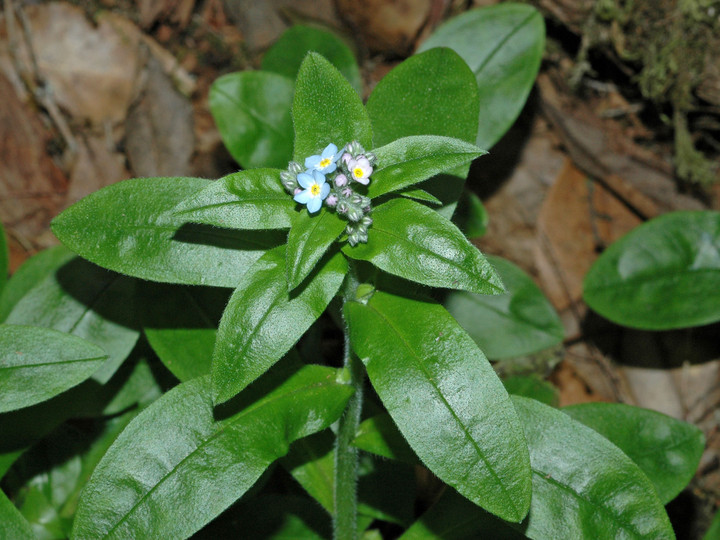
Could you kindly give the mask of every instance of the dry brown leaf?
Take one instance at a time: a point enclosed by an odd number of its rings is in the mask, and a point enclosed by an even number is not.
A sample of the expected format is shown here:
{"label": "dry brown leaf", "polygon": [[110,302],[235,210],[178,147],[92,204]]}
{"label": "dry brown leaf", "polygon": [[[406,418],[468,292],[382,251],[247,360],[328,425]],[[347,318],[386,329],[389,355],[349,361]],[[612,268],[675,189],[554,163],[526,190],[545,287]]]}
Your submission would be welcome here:
{"label": "dry brown leaf", "polygon": [[129,178],[130,174],[125,167],[125,156],[112,148],[112,142],[100,137],[79,138],[76,157],[70,177],[70,184],[65,203],[68,206],[93,192],[116,182]]}

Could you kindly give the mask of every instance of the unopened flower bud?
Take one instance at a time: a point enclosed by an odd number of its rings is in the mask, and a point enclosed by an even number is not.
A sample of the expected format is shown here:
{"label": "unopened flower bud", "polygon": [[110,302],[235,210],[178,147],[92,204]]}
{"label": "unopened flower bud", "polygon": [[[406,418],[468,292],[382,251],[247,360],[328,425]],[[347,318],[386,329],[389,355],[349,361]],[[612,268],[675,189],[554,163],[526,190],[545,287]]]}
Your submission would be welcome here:
{"label": "unopened flower bud", "polygon": [[353,194],[354,193],[352,189],[348,187],[347,187],[342,190],[342,195],[345,197],[351,197]]}
{"label": "unopened flower bud", "polygon": [[357,233],[353,233],[348,236],[348,242],[352,248],[353,247],[356,246],[359,242],[360,239],[358,234]]}
{"label": "unopened flower bud", "polygon": [[366,214],[370,212],[371,212],[372,209],[370,205],[367,206],[363,208],[363,212]]}
{"label": "unopened flower bud", "polygon": [[376,160],[376,155],[370,152],[366,152],[368,153],[365,153],[365,156],[372,165]]}
{"label": "unopened flower bud", "polygon": [[358,242],[363,243],[367,243],[368,239],[367,231],[363,233],[358,233]]}
{"label": "unopened flower bud", "polygon": [[291,161],[288,166],[288,171],[296,175],[301,173],[305,170],[301,164],[293,161]]}
{"label": "unopened flower bud", "polygon": [[360,204],[360,206],[364,208],[366,207],[370,207],[371,203],[371,199],[369,197],[363,196],[362,197],[362,198],[359,204]]}
{"label": "unopened flower bud", "polygon": [[303,192],[303,189],[299,187],[298,187],[294,189],[293,195],[297,195],[302,192]]}
{"label": "unopened flower bud", "polygon": [[352,206],[348,209],[347,215],[348,219],[353,222],[357,222],[361,220],[363,216],[363,214],[362,210],[356,207]]}
{"label": "unopened flower bud", "polygon": [[341,173],[335,177],[334,182],[337,187],[343,187],[347,185],[348,181],[347,176]]}
{"label": "unopened flower bud", "polygon": [[286,171],[282,171],[280,175],[282,183],[285,189],[292,192],[298,187],[298,183],[295,176],[290,173]]}
{"label": "unopened flower bud", "polygon": [[363,198],[360,194],[354,193],[350,199],[350,203],[360,206],[362,206]]}
{"label": "unopened flower bud", "polygon": [[349,205],[344,201],[340,201],[337,205],[336,209],[339,214],[346,214],[349,209]]}
{"label": "unopened flower bud", "polygon": [[361,144],[357,141],[353,141],[346,147],[348,148],[348,152],[354,156],[356,156],[363,153],[364,149]]}
{"label": "unopened flower bud", "polygon": [[330,207],[334,207],[336,206],[338,201],[338,197],[334,194],[331,194],[326,198],[325,203]]}
{"label": "unopened flower bud", "polygon": [[373,221],[371,217],[367,215],[366,215],[362,218],[361,222],[365,227],[369,227],[372,225]]}
{"label": "unopened flower bud", "polygon": [[349,153],[347,152],[342,155],[341,160],[343,163],[347,165],[348,162],[352,159],[352,155]]}
{"label": "unopened flower bud", "polygon": [[345,233],[349,235],[356,233],[357,229],[356,225],[351,223],[352,224],[348,224],[345,229]]}

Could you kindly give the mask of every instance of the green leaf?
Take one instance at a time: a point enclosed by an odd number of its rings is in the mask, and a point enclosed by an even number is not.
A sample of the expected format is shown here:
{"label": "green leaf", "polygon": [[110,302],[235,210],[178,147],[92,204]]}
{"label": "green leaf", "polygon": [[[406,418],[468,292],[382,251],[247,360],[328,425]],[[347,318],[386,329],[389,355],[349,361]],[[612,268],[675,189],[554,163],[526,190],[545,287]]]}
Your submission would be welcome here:
{"label": "green leaf", "polygon": [[487,260],[498,273],[507,290],[506,294],[499,294],[491,296],[462,291],[448,293],[443,303],[446,308],[475,341],[490,359],[499,359],[527,355],[560,343],[564,337],[564,329],[557,313],[531,278],[515,265],[501,257],[488,256]]}
{"label": "green leaf", "polygon": [[518,527],[527,537],[536,539],[558,538],[561,530],[563,538],[587,538],[604,539],[627,538],[675,538],[667,515],[651,483],[634,462],[604,437],[554,408],[526,398],[513,396],[513,403],[524,426],[533,470],[532,503],[527,522]]}
{"label": "green leaf", "polygon": [[440,173],[461,166],[486,153],[472,144],[453,138],[429,135],[405,137],[373,150],[377,160],[377,165],[372,174],[372,179],[368,189],[368,196],[374,198],[418,183]]}
{"label": "green leaf", "polygon": [[346,222],[333,213],[329,212],[326,208],[322,208],[318,214],[311,215],[303,210],[296,218],[287,238],[286,269],[287,287],[291,291],[300,285],[309,275],[328,250],[331,245],[342,233],[346,226]]}
{"label": "green leaf", "polygon": [[293,143],[292,136],[292,121],[290,113],[294,88],[292,79],[273,73],[258,71],[243,71],[222,76],[212,84],[209,95],[209,106],[223,141],[233,158],[245,168],[270,167],[285,168],[292,156]]}
{"label": "green leaf", "polygon": [[352,52],[342,39],[330,32],[314,27],[299,25],[295,25],[284,32],[271,48],[264,55],[261,66],[263,70],[277,73],[295,80],[303,60],[309,51],[318,53],[326,59],[340,71],[358,93],[363,89],[358,65]]}
{"label": "green leaf", "polygon": [[508,393],[512,395],[519,395],[534,399],[549,406],[557,406],[559,398],[557,389],[550,383],[535,375],[527,376],[514,376],[503,379],[503,383]]}
{"label": "green leaf", "polygon": [[4,229],[0,221],[0,293],[2,293],[8,277],[9,267],[9,254],[7,242]]}
{"label": "green leaf", "polygon": [[608,439],[630,457],[653,483],[662,503],[666,504],[676,497],[692,479],[698,466],[705,444],[704,436],[701,430],[691,424],[683,422],[654,411],[617,403],[588,403],[563,408],[562,411],[574,419],[588,426]]}
{"label": "green leaf", "polygon": [[355,302],[345,303],[345,315],[349,325],[352,347],[365,364],[371,383],[403,435],[421,460],[439,477],[475,503],[508,520],[519,521],[526,515],[530,502],[530,466],[522,430],[505,390],[481,351],[447,312],[438,304],[409,299],[377,291],[366,305]]}
{"label": "green leaf", "polygon": [[452,50],[445,48],[437,48],[409,58],[397,66],[378,82],[368,99],[367,110],[372,122],[375,147],[383,146],[401,138],[419,135],[434,135],[450,137],[473,143],[477,138],[479,109],[478,102],[478,90],[474,75],[465,62]]}
{"label": "green leaf", "polygon": [[292,294],[288,292],[285,276],[285,247],[281,246],[268,252],[248,271],[231,297],[221,320],[212,361],[212,378],[216,403],[221,403],[231,398],[266,371],[292,347],[323,312],[340,287],[347,271],[347,262],[341,254],[337,253],[323,264],[318,273],[301,289]]}
{"label": "green leaf", "polygon": [[388,273],[426,285],[456,289],[464,289],[483,294],[497,294],[504,291],[502,283],[492,267],[476,247],[469,243],[465,237],[451,222],[425,206],[406,199],[393,199],[375,209],[372,214],[373,223],[368,232],[368,242],[354,247],[345,246],[342,251],[350,258],[368,261]]}
{"label": "green leaf", "polygon": [[530,92],[539,69],[544,48],[545,36],[544,20],[539,12],[530,5],[514,3],[504,3],[499,5],[472,10],[454,18],[439,27],[428,40],[421,45],[420,52],[436,47],[450,47],[460,55],[475,75],[479,89],[479,129],[475,143],[482,148],[490,148],[500,139],[513,123],[521,111]]}
{"label": "green leaf", "polygon": [[276,169],[252,169],[231,174],[211,183],[208,187],[182,201],[175,209],[175,213],[186,221],[235,229],[280,229],[289,228],[296,213],[296,204],[282,186],[280,178],[280,171]]}
{"label": "green leaf", "polygon": [[18,510],[2,491],[0,491],[0,538],[11,540],[35,540],[37,538],[29,524]]}
{"label": "green leaf", "polygon": [[458,203],[457,209],[452,219],[469,239],[482,237],[486,234],[489,222],[489,215],[482,202],[479,197],[469,190],[465,190]]}
{"label": "green leaf", "polygon": [[720,510],[715,515],[709,528],[703,537],[703,540],[717,540],[720,536]]}
{"label": "green leaf", "polygon": [[402,435],[388,413],[381,413],[362,422],[358,427],[357,433],[352,445],[365,451],[384,457],[412,464],[420,463],[417,456]]}
{"label": "green leaf", "polygon": [[227,289],[156,284],[148,284],[143,291],[144,306],[142,314],[142,325],[149,343],[161,361],[181,383],[200,376],[210,374],[212,357],[220,318],[229,296]]}
{"label": "green leaf", "polygon": [[435,205],[442,205],[442,201],[436,197],[425,191],[421,189],[406,188],[397,193],[404,197],[415,200],[428,203]]}
{"label": "green leaf", "polygon": [[584,280],[584,299],[592,309],[617,324],[647,330],[663,330],[704,325],[720,320],[720,212],[708,211],[685,211],[665,214],[638,227],[610,246],[593,265]]}
{"label": "green leaf", "polygon": [[155,281],[176,283],[234,287],[242,275],[267,249],[283,242],[283,234],[276,231],[258,232],[251,234],[198,225],[185,224],[183,219],[173,214],[173,209],[183,200],[207,186],[211,181],[192,178],[145,178],[127,180],[104,188],[88,196],[66,210],[54,219],[51,225],[53,232],[68,247],[83,257],[103,267],[133,276]]}
{"label": "green leaf", "polygon": [[335,436],[331,431],[325,430],[308,437],[303,438],[295,442],[288,453],[281,461],[282,465],[316,502],[317,501],[331,516],[334,512],[334,452]]}
{"label": "green leaf", "polygon": [[92,375],[108,357],[102,349],[80,338],[49,329],[26,326],[0,325],[0,413],[23,408],[47,400],[80,383]]}
{"label": "green leaf", "polygon": [[48,275],[21,298],[8,316],[6,322],[12,324],[38,326],[50,328],[79,337],[102,348],[108,356],[106,363],[92,375],[100,383],[106,383],[134,348],[140,333],[135,327],[136,281],[116,273],[107,271],[88,262],[76,257]]}
{"label": "green leaf", "polygon": [[339,148],[355,139],[366,148],[372,148],[372,131],[369,118],[357,93],[343,76],[324,57],[312,52],[305,57],[298,72],[292,112],[295,134],[294,159],[302,164],[307,157],[318,154],[330,143],[336,144]]}
{"label": "green leaf", "polygon": [[352,391],[350,387],[337,383],[337,370],[318,366],[305,366],[288,374],[288,365],[284,362],[281,369],[276,369],[236,401],[214,412],[211,383],[208,377],[197,378],[179,385],[140,414],[121,434],[98,465],[80,500],[73,531],[73,538],[119,538],[134,537],[141,533],[145,537],[186,538],[218,515],[250,488],[272,462],[287,453],[290,442],[326,428],[339,417]]}
{"label": "green leaf", "polygon": [[48,275],[61,267],[75,257],[76,255],[63,246],[55,246],[38,253],[27,260],[20,266],[10,279],[6,287],[0,295],[0,322],[4,322],[18,301]]}

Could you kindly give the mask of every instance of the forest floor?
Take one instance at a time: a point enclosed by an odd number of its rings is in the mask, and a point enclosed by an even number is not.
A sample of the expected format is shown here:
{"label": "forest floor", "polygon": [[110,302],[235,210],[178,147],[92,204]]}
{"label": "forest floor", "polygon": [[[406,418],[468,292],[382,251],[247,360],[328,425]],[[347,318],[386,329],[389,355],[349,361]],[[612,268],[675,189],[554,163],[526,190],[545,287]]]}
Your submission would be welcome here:
{"label": "forest floor", "polygon": [[[637,46],[628,36],[662,31],[648,23],[624,35],[636,13],[600,16],[584,1],[540,0],[534,2],[546,18],[548,42],[538,81],[516,125],[489,153],[474,164],[467,184],[483,200],[490,217],[488,232],[477,244],[485,252],[509,258],[532,276],[561,315],[567,333],[563,346],[544,355],[510,361],[498,368],[516,373],[535,372],[547,377],[558,387],[560,405],[591,401],[619,401],[651,408],[699,425],[706,434],[708,446],[692,485],[671,506],[680,538],[697,538],[720,502],[720,347],[718,325],[672,332],[645,332],[620,328],[588,312],[582,301],[582,278],[602,250],[641,222],[674,209],[720,209],[720,190],[715,162],[720,152],[720,66],[699,63],[685,87],[674,81],[664,95],[642,78],[652,59],[621,55]],[[379,79],[411,52],[442,20],[473,7],[496,2],[435,0],[369,0],[360,11],[347,0],[81,0],[46,3],[5,0],[0,21],[0,216],[8,233],[12,271],[29,256],[57,242],[48,228],[50,220],[67,206],[99,188],[134,176],[193,176],[217,178],[238,169],[224,148],[207,106],[211,82],[224,73],[258,67],[264,51],[293,23],[310,23],[330,28],[345,38],[358,55],[367,96]],[[703,45],[720,58],[720,45],[697,33],[691,46]],[[678,2],[660,2],[668,11]]]}

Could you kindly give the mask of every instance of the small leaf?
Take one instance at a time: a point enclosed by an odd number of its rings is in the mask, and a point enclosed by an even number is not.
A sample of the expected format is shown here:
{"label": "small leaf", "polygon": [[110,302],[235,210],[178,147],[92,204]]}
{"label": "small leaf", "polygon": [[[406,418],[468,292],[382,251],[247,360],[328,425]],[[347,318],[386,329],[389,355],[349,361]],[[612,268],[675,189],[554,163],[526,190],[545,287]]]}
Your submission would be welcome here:
{"label": "small leaf", "polygon": [[116,440],[96,468],[81,498],[74,523],[73,538],[117,538],[136,537],[139,532],[145,537],[186,538],[213,519],[249,489],[272,462],[287,453],[290,443],[327,427],[340,416],[352,389],[336,382],[337,370],[318,366],[307,366],[297,369],[284,363],[238,400],[214,412],[211,383],[208,377],[197,378],[179,385],[138,415]]}
{"label": "small leaf", "polygon": [[209,106],[223,141],[233,158],[245,168],[271,167],[285,168],[292,156],[292,121],[290,113],[294,88],[292,79],[273,73],[258,71],[243,71],[222,76],[212,84],[209,95]]}
{"label": "small leaf", "polygon": [[562,408],[562,412],[593,429],[612,442],[634,461],[653,483],[662,503],[666,504],[675,498],[690,481],[694,475],[704,449],[705,443],[702,431],[691,424],[680,421],[658,412],[617,403],[589,403]]}
{"label": "small leaf", "polygon": [[347,271],[347,262],[339,252],[325,262],[317,274],[300,290],[292,294],[288,292],[284,269],[285,247],[281,246],[265,254],[246,274],[231,297],[220,322],[212,363],[212,377],[216,403],[221,403],[229,399],[242,390],[268,369],[292,347],[323,312],[340,287]]}
{"label": "small leaf", "polygon": [[198,225],[185,224],[183,219],[173,214],[173,210],[179,203],[207,186],[211,181],[193,178],[144,178],[123,181],[95,192],[69,208],[54,219],[51,225],[53,231],[64,244],[83,257],[105,268],[144,279],[163,282],[235,287],[241,275],[268,249],[283,242],[284,235],[278,231],[257,232],[252,234]]}
{"label": "small leaf", "polygon": [[47,400],[80,383],[92,375],[108,357],[102,349],[80,338],[49,329],[26,326],[8,325],[0,325],[0,413],[20,409]]}
{"label": "small leaf", "polygon": [[500,516],[513,521],[522,521],[530,504],[530,466],[522,430],[502,384],[480,350],[447,312],[438,304],[413,300],[377,291],[366,305],[355,302],[345,303],[345,315],[349,325],[351,345],[365,365],[372,385],[405,438],[421,460],[439,477],[475,503]]}
{"label": "small leaf", "polygon": [[306,158],[320,153],[328,144],[333,143],[340,147],[356,139],[366,148],[372,148],[372,131],[369,118],[357,93],[343,76],[324,58],[316,53],[311,52],[304,59],[298,73],[292,111],[295,135],[294,159],[302,164]]}
{"label": "small leaf", "polygon": [[106,351],[109,357],[104,365],[91,376],[100,383],[106,383],[134,348],[140,333],[135,327],[136,280],[108,271],[76,257],[59,268],[51,272],[24,295],[9,314],[6,321],[10,324],[38,326],[50,328],[82,338]]}
{"label": "small leaf", "polygon": [[21,298],[50,274],[74,258],[76,255],[63,246],[53,246],[34,255],[25,261],[17,270],[9,280],[7,286],[0,295],[0,322],[4,322],[11,311]]}
{"label": "small leaf", "polygon": [[720,212],[706,211],[685,211],[665,214],[638,227],[610,246],[593,265],[584,280],[584,299],[592,309],[617,324],[647,330],[663,330],[704,325],[720,320]]}
{"label": "small leaf", "polygon": [[352,52],[342,39],[330,32],[310,26],[295,25],[284,32],[263,57],[261,66],[263,70],[278,73],[291,79],[295,80],[303,60],[308,52],[315,52],[321,55],[340,71],[358,93],[363,89],[358,65]]}
{"label": "small leaf", "polygon": [[30,525],[4,493],[0,490],[0,538],[16,540],[36,540],[36,536],[33,531]]}
{"label": "small leaf", "polygon": [[514,376],[503,379],[503,384],[510,395],[518,395],[536,400],[547,405],[553,406],[557,406],[559,398],[557,389],[550,383],[542,379],[535,375],[530,375],[526,376]]}
{"label": "small leaf", "polygon": [[280,229],[289,228],[296,213],[296,205],[291,196],[283,189],[280,178],[280,171],[275,169],[253,169],[246,171],[241,171],[224,177],[212,183],[204,189],[184,200],[175,208],[175,214],[189,222],[213,225],[220,227],[238,229]]}
{"label": "small leaf", "polygon": [[399,196],[400,195],[407,198],[436,205],[442,205],[442,201],[436,197],[425,191],[421,189],[406,188],[398,192]]}
{"label": "small leaf", "polygon": [[545,29],[543,16],[531,5],[515,3],[497,5],[469,11],[441,25],[419,49],[420,53],[436,47],[450,47],[462,57],[475,75],[479,89],[479,128],[475,142],[478,146],[489,149],[501,138],[513,123],[524,106],[538,72],[544,49]]}
{"label": "small leaf", "polygon": [[373,223],[368,232],[368,242],[354,247],[345,246],[342,251],[350,258],[368,261],[386,272],[429,286],[468,290],[484,294],[496,294],[504,292],[503,285],[492,267],[482,255],[451,222],[425,206],[405,199],[393,199],[375,209],[372,214]]}
{"label": "small leaf", "polygon": [[368,196],[374,198],[418,183],[442,172],[448,171],[465,164],[486,153],[472,144],[460,140],[447,137],[425,135],[402,138],[373,150],[378,160],[368,190]]}
{"label": "small leaf", "polygon": [[303,282],[312,271],[338,237],[342,234],[346,226],[346,222],[323,207],[317,215],[311,215],[304,211],[297,215],[295,222],[290,230],[287,240],[286,264],[287,284],[288,289],[292,291]]}
{"label": "small leaf", "polygon": [[521,356],[533,353],[560,343],[564,337],[564,328],[555,310],[532,279],[519,268],[505,259],[488,255],[487,260],[498,273],[507,290],[507,293],[490,296],[461,291],[448,293],[443,304],[453,316],[470,335],[490,359],[497,359]]}
{"label": "small leaf", "polygon": [[335,437],[331,431],[326,430],[299,440],[294,443],[289,452],[281,461],[282,465],[305,490],[316,501],[332,516],[334,509],[334,451]]}
{"label": "small leaf", "polygon": [[456,212],[453,216],[453,220],[469,239],[480,238],[486,234],[489,221],[489,215],[480,198],[469,190],[465,190],[459,201]]}
{"label": "small leaf", "polygon": [[400,432],[389,414],[381,413],[362,422],[358,427],[357,433],[352,445],[365,451],[384,457],[412,464],[418,464],[419,460]]}
{"label": "small leaf", "polygon": [[624,453],[602,436],[554,408],[514,395],[513,403],[524,426],[533,470],[532,504],[527,522],[516,527],[530,538],[596,538],[600,539],[631,538],[675,538],[667,515],[651,483],[638,467]]}
{"label": "small leaf", "polygon": [[0,293],[2,293],[8,277],[9,267],[9,254],[7,242],[4,229],[0,221]]}

